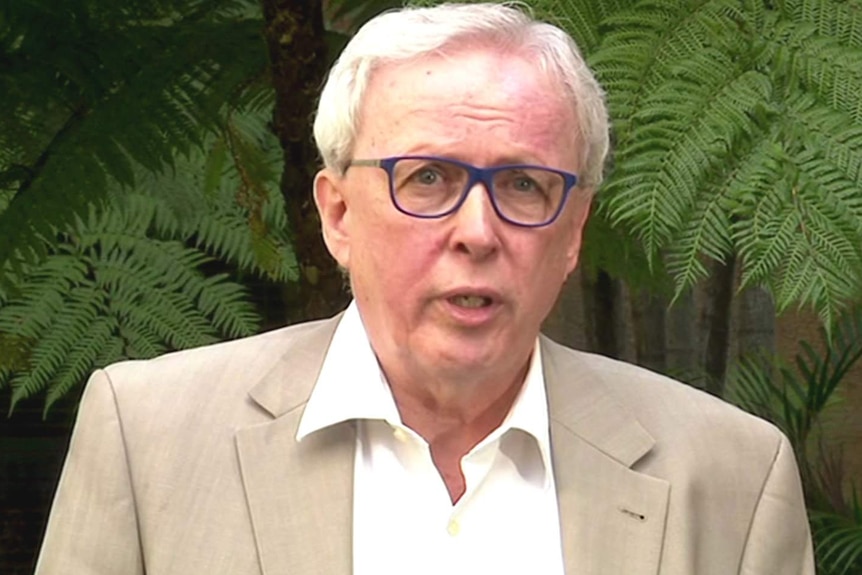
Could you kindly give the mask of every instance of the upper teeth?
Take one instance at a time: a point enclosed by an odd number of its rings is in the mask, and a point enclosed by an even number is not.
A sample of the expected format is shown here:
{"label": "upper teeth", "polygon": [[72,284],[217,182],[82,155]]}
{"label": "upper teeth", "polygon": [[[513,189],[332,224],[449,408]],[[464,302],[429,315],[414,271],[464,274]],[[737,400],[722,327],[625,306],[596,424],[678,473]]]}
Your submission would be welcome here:
{"label": "upper teeth", "polygon": [[475,308],[485,305],[487,298],[480,296],[456,296],[453,302],[462,307]]}

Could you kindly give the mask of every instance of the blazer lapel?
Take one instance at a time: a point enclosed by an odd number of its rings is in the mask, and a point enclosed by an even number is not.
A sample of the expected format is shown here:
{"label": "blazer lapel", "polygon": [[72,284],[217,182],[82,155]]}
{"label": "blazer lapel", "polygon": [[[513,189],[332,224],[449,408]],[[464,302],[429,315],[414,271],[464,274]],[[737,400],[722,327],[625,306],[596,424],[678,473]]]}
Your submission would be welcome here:
{"label": "blazer lapel", "polygon": [[346,423],[313,433],[297,444],[295,436],[301,409],[270,424],[241,430],[236,436],[242,473],[263,575],[317,574],[324,575],[350,575],[352,568],[352,488],[355,435],[352,424]]}
{"label": "blazer lapel", "polygon": [[654,440],[640,424],[606,389],[597,373],[591,370],[582,356],[543,339],[543,366],[548,392],[551,421],[551,439],[555,479],[558,495],[566,575],[655,575],[659,570],[670,485],[666,481],[634,471],[630,468],[653,448]]}
{"label": "blazer lapel", "polygon": [[317,574],[348,575],[352,572],[352,509],[355,427],[350,421],[318,431],[297,442],[296,433],[303,410],[316,380],[337,319],[322,324],[299,335],[290,350],[250,393],[250,397],[273,416],[271,421],[238,430],[236,434],[238,457],[263,575]]}

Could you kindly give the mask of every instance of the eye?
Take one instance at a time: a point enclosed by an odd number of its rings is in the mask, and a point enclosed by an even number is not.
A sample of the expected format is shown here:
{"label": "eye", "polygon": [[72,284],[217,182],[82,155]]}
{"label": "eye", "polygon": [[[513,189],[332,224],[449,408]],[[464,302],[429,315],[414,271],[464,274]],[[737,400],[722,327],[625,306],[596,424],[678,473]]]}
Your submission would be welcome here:
{"label": "eye", "polygon": [[547,189],[546,183],[539,173],[532,173],[536,170],[528,171],[520,169],[505,171],[498,175],[496,185],[499,191],[509,190],[507,191],[521,195],[544,195]]}
{"label": "eye", "polygon": [[415,172],[411,178],[415,182],[424,185],[433,185],[439,182],[442,176],[440,171],[431,166],[425,166]]}
{"label": "eye", "polygon": [[512,178],[512,186],[516,191],[529,192],[541,191],[541,186],[533,179],[526,175],[523,174],[517,175]]}

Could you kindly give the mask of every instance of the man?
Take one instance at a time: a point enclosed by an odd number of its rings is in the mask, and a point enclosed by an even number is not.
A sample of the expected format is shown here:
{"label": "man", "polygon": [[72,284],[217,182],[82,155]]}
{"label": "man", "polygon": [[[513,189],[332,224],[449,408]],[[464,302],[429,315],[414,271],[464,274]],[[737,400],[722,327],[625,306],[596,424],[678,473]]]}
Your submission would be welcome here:
{"label": "man", "polygon": [[484,4],[405,10],[377,17],[357,34],[334,67],[322,95],[314,132],[326,166],[315,179],[315,194],[327,247],[349,274],[355,300],[342,316],[148,361],[117,364],[93,375],[85,395],[37,570],[41,574],[278,574],[499,573],[667,575],[813,574],[812,555],[805,510],[791,448],[776,428],[683,385],[629,365],[562,348],[539,335],[539,327],[577,261],[592,192],[599,183],[609,136],[601,92],[567,35],[510,7]]}

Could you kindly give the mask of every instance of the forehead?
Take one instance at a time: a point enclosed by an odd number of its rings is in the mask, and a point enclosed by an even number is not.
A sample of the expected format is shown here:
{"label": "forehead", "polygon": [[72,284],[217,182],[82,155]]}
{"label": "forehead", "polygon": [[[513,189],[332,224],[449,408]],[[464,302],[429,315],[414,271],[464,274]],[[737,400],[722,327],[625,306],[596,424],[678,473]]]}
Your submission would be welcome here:
{"label": "forehead", "polygon": [[465,48],[452,53],[431,55],[405,62],[384,65],[374,71],[367,88],[360,116],[357,149],[385,156],[416,152],[433,153],[456,152],[477,140],[484,140],[488,148],[495,147],[497,153],[505,155],[504,144],[509,144],[512,154],[519,155],[519,147],[529,155],[538,153],[567,155],[576,140],[574,109],[561,84],[529,59],[521,55],[484,48]]}

